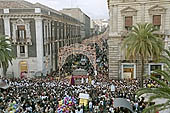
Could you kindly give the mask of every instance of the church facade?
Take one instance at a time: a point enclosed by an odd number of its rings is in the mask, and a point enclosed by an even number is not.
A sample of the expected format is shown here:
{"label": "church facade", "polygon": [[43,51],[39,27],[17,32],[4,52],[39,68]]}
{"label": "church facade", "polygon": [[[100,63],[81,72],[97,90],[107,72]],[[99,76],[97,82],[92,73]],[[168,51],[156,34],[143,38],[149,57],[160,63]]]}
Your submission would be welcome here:
{"label": "church facade", "polygon": [[[110,25],[109,37],[108,41],[109,49],[109,75],[110,79],[117,79],[132,78],[136,79],[140,77],[141,69],[141,64],[139,59],[136,59],[136,62],[131,62],[127,59],[125,58],[125,54],[121,48],[122,44],[123,41],[126,36],[127,32],[129,32],[130,31],[132,26],[137,24],[138,23],[152,23],[155,27],[159,29],[157,33],[161,35],[163,37],[165,44],[165,48],[169,50],[170,44],[170,0],[108,0],[108,4],[110,20],[109,27]],[[149,63],[145,64],[145,74],[151,75],[150,74],[156,69],[165,69],[162,67],[164,67],[162,63],[155,63],[151,61]]]}

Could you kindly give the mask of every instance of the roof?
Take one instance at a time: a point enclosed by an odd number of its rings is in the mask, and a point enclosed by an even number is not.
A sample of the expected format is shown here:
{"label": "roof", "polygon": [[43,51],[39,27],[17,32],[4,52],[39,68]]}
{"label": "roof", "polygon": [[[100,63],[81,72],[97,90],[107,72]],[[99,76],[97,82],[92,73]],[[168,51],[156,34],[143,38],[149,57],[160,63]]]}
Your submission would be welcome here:
{"label": "roof", "polygon": [[35,3],[34,6],[35,7],[37,7],[45,9],[58,14],[62,14],[62,13],[56,10],[44,5],[39,3]]}
{"label": "roof", "polygon": [[15,9],[27,9],[42,8],[40,9],[45,10],[45,13],[49,13],[47,12],[49,11],[58,15],[69,18],[70,19],[78,21],[77,19],[73,18],[72,17],[65,14],[54,9],[39,3],[35,3],[35,4],[28,2],[24,0],[0,0],[0,9],[6,9],[4,8]]}
{"label": "roof", "polygon": [[22,0],[0,0],[0,7],[1,9],[6,8],[33,8],[34,5],[32,3]]}
{"label": "roof", "polygon": [[64,8],[61,10],[78,10],[82,12],[80,8]]}

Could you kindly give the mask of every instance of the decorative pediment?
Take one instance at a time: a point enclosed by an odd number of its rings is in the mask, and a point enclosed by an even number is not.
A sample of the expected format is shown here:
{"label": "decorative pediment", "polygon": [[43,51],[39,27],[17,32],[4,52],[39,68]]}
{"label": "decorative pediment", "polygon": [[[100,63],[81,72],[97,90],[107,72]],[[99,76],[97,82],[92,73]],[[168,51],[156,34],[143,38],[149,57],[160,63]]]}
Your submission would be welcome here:
{"label": "decorative pediment", "polygon": [[125,16],[133,16],[137,15],[137,10],[133,8],[129,7],[125,8],[121,10],[121,14]]}
{"label": "decorative pediment", "polygon": [[158,14],[162,14],[166,13],[166,8],[165,8],[161,6],[157,5],[152,7],[149,9],[149,14],[153,14],[151,15]]}
{"label": "decorative pediment", "polygon": [[16,23],[19,24],[23,24],[24,22],[24,20],[20,18],[18,19],[17,19]]}

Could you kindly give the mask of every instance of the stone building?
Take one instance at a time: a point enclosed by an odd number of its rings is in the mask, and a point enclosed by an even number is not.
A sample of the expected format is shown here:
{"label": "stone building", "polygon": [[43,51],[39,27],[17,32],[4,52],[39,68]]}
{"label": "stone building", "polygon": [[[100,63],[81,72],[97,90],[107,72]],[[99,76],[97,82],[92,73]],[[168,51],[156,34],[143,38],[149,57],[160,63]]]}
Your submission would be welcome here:
{"label": "stone building", "polygon": [[64,8],[64,9],[59,12],[61,12],[70,16],[77,19],[82,23],[81,26],[81,33],[82,39],[87,38],[90,36],[90,17],[88,16],[83,12],[82,12],[80,8]]}
{"label": "stone building", "polygon": [[99,32],[104,32],[108,27],[108,20],[106,19],[95,19],[94,21],[99,27]]}
{"label": "stone building", "polygon": [[99,34],[99,26],[95,23],[93,19],[91,19],[90,22],[90,35],[93,36],[91,35],[95,35]]}
{"label": "stone building", "polygon": [[[136,25],[136,23],[143,23],[148,22],[146,23],[151,23],[156,27],[159,29],[157,33],[162,35],[164,39],[165,43],[165,48],[169,50],[170,44],[170,0],[108,0],[108,4],[110,20],[110,29],[108,42],[109,46],[109,77],[112,79],[133,78],[137,78],[140,76],[141,70],[141,66],[138,59],[136,59],[136,62],[130,63],[125,57],[124,53],[121,49],[122,42],[127,33],[127,32],[131,30],[132,25]],[[151,74],[153,70],[158,69],[163,69],[163,64],[161,63],[155,63],[151,61],[145,65],[145,73],[147,74]]]}
{"label": "stone building", "polygon": [[23,0],[0,0],[0,33],[7,36],[12,40],[12,44],[14,48],[14,51],[16,58],[13,62],[13,64],[8,68],[7,75],[14,75],[17,77],[26,72],[28,76],[32,77],[32,76],[40,74],[46,75],[53,71],[57,70],[58,52],[58,48],[75,43],[80,42],[80,30],[81,22],[69,16],[48,7],[38,3],[34,4],[27,2]]}

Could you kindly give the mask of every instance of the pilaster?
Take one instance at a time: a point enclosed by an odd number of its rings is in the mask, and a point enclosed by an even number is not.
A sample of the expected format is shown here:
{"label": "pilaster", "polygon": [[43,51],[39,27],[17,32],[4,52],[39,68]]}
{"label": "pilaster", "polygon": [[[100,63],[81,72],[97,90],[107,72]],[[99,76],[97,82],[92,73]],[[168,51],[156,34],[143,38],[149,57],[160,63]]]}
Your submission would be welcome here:
{"label": "pilaster", "polygon": [[142,13],[141,15],[142,19],[141,17],[141,22],[144,23],[145,21],[145,3],[144,3],[142,4],[141,5],[141,11],[142,9],[141,13]]}
{"label": "pilaster", "polygon": [[37,71],[41,71],[42,73],[43,69],[43,29],[42,22],[42,18],[35,18],[35,22],[36,34],[36,43],[37,57]]}
{"label": "pilaster", "polygon": [[112,5],[110,8],[110,29],[109,36],[114,37],[112,36],[117,36],[118,34],[118,6],[116,5]]}
{"label": "pilaster", "polygon": [[110,27],[109,25],[110,29],[109,34],[112,34],[113,30],[113,6],[111,6],[110,9],[110,23],[109,21],[110,25]]}
{"label": "pilaster", "polygon": [[6,17],[4,17],[3,20],[4,20],[4,24],[5,34],[6,36],[11,37],[10,24],[10,18]]}
{"label": "pilaster", "polygon": [[113,18],[113,31],[114,33],[118,31],[118,7],[119,6],[115,5],[113,7],[113,16],[112,14]]}

